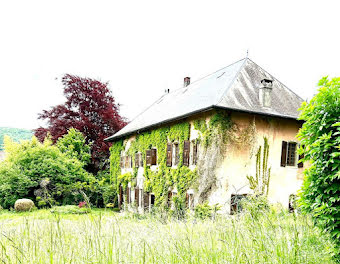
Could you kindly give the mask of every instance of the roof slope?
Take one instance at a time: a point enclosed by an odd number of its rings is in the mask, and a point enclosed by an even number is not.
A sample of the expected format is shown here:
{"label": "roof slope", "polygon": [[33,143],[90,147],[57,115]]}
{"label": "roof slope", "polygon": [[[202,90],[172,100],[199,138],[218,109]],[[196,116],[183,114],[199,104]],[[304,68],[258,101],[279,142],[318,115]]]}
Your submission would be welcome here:
{"label": "roof slope", "polygon": [[[175,90],[169,93],[165,94],[122,129],[112,136],[106,139],[109,141],[164,123],[189,116],[189,115],[213,108],[224,108],[236,110],[295,119],[298,117],[298,109],[302,103],[303,99],[290,90],[284,85],[248,58],[245,58],[213,73],[197,81],[191,83],[189,86]],[[265,108],[261,106],[258,95],[259,91],[260,81],[265,78],[273,80],[272,99],[272,104],[271,108]]]}

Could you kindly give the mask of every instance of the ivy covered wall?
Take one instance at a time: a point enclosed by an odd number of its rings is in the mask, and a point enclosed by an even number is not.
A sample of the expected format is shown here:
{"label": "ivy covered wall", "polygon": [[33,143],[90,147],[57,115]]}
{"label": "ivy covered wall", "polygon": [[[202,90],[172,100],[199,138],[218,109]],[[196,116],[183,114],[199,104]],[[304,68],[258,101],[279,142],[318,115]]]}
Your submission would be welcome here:
{"label": "ivy covered wall", "polygon": [[[216,169],[218,165],[223,159],[226,149],[226,145],[230,143],[237,144],[248,144],[252,139],[255,132],[254,124],[250,124],[248,128],[242,131],[239,130],[236,124],[231,121],[230,113],[224,110],[220,110],[201,115],[193,118],[191,122],[187,121],[154,129],[134,136],[128,139],[116,141],[111,148],[111,178],[116,190],[117,195],[119,192],[119,186],[122,184],[124,191],[130,181],[132,187],[136,187],[138,168],[133,167],[131,171],[122,175],[120,165],[120,158],[122,151],[126,155],[132,157],[132,164],[135,164],[135,153],[141,153],[144,165],[144,191],[155,193],[155,206],[167,206],[168,191],[175,188],[178,192],[177,200],[184,203],[187,190],[193,188],[196,190],[196,202],[201,203],[207,199],[210,192],[214,189]],[[184,140],[190,140],[190,132],[193,129],[199,131],[198,135],[200,157],[196,168],[192,170],[188,167],[183,165],[183,144]],[[167,157],[167,142],[179,142],[179,164],[175,167],[167,167],[166,163]],[[146,165],[146,149],[157,148],[157,169],[155,170]]]}
{"label": "ivy covered wall", "polygon": [[[184,203],[186,192],[193,184],[197,176],[197,170],[191,170],[187,166],[183,166],[183,144],[184,140],[189,140],[190,136],[190,126],[189,122],[183,122],[171,126],[158,128],[151,131],[136,135],[135,139],[131,141],[131,144],[126,153],[127,155],[131,156],[134,165],[135,154],[139,152],[142,156],[144,163],[144,191],[155,193],[155,206],[164,206],[167,204],[168,190],[176,187],[178,192],[178,199]],[[121,174],[120,161],[121,152],[125,150],[124,142],[121,140],[114,143],[111,148],[111,175],[113,184],[116,186],[116,193],[118,193],[120,184],[125,189],[130,181],[133,187],[136,183],[137,172],[138,168],[134,168],[132,173]],[[166,148],[168,142],[179,142],[179,162],[176,168],[166,167]],[[151,170],[150,166],[146,166],[146,149],[157,148],[157,170]]]}

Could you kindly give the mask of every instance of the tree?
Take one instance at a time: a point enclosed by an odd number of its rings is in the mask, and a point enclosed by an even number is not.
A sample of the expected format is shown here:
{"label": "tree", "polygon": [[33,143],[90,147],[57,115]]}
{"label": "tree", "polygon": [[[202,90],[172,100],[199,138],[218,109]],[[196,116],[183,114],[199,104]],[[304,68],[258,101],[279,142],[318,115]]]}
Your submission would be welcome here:
{"label": "tree", "polygon": [[51,140],[47,139],[41,144],[34,136],[31,141],[24,141],[18,144],[7,137],[5,139],[5,150],[7,154],[6,160],[0,163],[0,204],[5,208],[11,207],[18,198],[30,198],[37,201],[42,206],[56,204],[73,204],[82,198],[79,191],[84,189],[93,181],[94,177],[83,169],[83,163],[76,158],[72,157],[66,153],[62,153],[58,147],[52,144]]}
{"label": "tree", "polygon": [[62,151],[60,152],[66,153],[69,157],[73,158],[74,157],[76,158],[84,164],[84,167],[88,165],[90,161],[91,157],[90,152],[90,146],[86,144],[85,138],[84,137],[82,133],[77,130],[73,128],[71,128],[66,135],[58,139],[57,143],[57,147]]}
{"label": "tree", "polygon": [[330,81],[327,76],[320,80],[318,93],[314,97],[309,103],[303,103],[300,119],[305,121],[299,132],[298,136],[301,142],[300,154],[304,154],[304,161],[309,161],[311,166],[305,170],[305,176],[303,185],[300,194],[300,204],[303,211],[311,212],[319,224],[328,230],[337,243],[340,250],[340,149],[340,78],[334,78]]}
{"label": "tree", "polygon": [[120,116],[119,111],[119,104],[116,104],[115,100],[108,88],[108,83],[104,83],[90,78],[83,78],[76,76],[67,74],[61,79],[64,86],[64,94],[67,101],[63,104],[55,106],[50,110],[45,110],[39,115],[39,119],[46,120],[48,125],[46,128],[41,127],[35,130],[35,136],[42,142],[47,135],[50,134],[54,143],[61,137],[66,134],[70,128],[74,128],[82,132],[86,139],[86,143],[91,145],[92,166],[94,170],[98,170],[98,161],[109,158],[109,151],[110,143],[104,141],[105,138],[110,136],[118,131],[126,125],[125,119]]}

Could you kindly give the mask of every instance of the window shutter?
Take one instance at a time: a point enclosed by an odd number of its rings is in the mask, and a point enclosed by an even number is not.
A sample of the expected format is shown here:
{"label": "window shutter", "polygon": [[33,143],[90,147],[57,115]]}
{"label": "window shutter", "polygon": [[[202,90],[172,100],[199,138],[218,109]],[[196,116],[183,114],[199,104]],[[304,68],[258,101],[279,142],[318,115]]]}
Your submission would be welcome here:
{"label": "window shutter", "polygon": [[136,206],[139,207],[139,189],[137,186],[135,189],[135,198]]}
{"label": "window shutter", "polygon": [[285,165],[290,166],[295,166],[296,162],[296,145],[298,145],[294,142],[290,142],[288,143],[287,158],[287,164]]}
{"label": "window shutter", "polygon": [[[298,166],[298,168],[303,168],[303,162],[301,161],[299,161]],[[300,155],[299,156],[299,160],[304,158],[304,155],[302,154]]]}
{"label": "window shutter", "polygon": [[167,143],[167,159],[166,163],[168,167],[171,167],[172,165],[172,143]]}
{"label": "window shutter", "polygon": [[145,210],[149,209],[149,193],[147,192],[145,193],[144,194],[144,208]]}
{"label": "window shutter", "polygon": [[121,156],[120,159],[120,167],[123,168],[124,168],[124,156]]}
{"label": "window shutter", "polygon": [[119,187],[119,208],[121,208],[123,201],[123,189],[121,184]]}
{"label": "window shutter", "polygon": [[124,166],[125,168],[129,168],[128,165],[129,161],[128,163],[128,156],[125,156],[124,159],[125,165]]}
{"label": "window shutter", "polygon": [[174,165],[178,165],[179,161],[179,144],[177,143],[174,144],[175,150],[175,152],[174,150],[175,156]]}
{"label": "window shutter", "polygon": [[139,166],[142,167],[143,167],[143,158],[142,153],[139,153]]}
{"label": "window shutter", "polygon": [[282,141],[282,145],[281,160],[281,167],[285,167],[286,166],[287,156],[287,143],[286,141]]}
{"label": "window shutter", "polygon": [[172,206],[171,205],[172,193],[172,191],[168,191],[168,207]]}
{"label": "window shutter", "polygon": [[198,142],[196,141],[193,145],[193,165],[196,165],[197,163],[197,158],[198,146]]}
{"label": "window shutter", "polygon": [[151,166],[152,161],[151,160],[151,150],[146,150],[146,164],[147,166]]}
{"label": "window shutter", "polygon": [[183,158],[183,165],[188,166],[189,166],[190,150],[190,141],[186,140],[184,142]]}
{"label": "window shutter", "polygon": [[135,156],[135,167],[138,168],[140,163],[139,160],[139,153],[136,153]]}
{"label": "window shutter", "polygon": [[126,187],[126,194],[127,200],[127,204],[130,204],[130,188],[128,187]]}
{"label": "window shutter", "polygon": [[151,165],[157,165],[157,150],[155,149],[151,149]]}

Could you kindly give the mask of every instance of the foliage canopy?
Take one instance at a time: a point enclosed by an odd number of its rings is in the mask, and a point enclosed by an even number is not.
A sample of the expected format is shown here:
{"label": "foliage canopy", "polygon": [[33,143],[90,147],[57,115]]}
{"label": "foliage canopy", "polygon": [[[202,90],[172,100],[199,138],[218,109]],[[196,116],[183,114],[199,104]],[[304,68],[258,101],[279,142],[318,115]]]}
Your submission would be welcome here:
{"label": "foliage canopy", "polygon": [[340,245],[340,145],[340,78],[334,78],[330,81],[327,76],[320,80],[318,92],[310,102],[302,105],[300,119],[305,121],[298,135],[302,145],[300,152],[304,154],[304,160],[310,162],[311,166],[305,170],[305,177],[302,189],[300,195],[301,196],[300,203],[303,210],[312,213],[319,224],[326,227],[326,228]]}
{"label": "foliage canopy", "polygon": [[64,94],[66,98],[66,103],[52,107],[50,110],[45,110],[39,115],[39,119],[45,120],[48,124],[47,128],[39,128],[35,130],[35,136],[42,142],[47,135],[50,134],[54,143],[61,137],[66,134],[70,128],[75,128],[84,134],[87,143],[91,143],[91,151],[93,164],[96,169],[99,169],[94,160],[108,159],[110,143],[104,142],[104,139],[112,135],[126,125],[125,120],[119,115],[119,104],[116,104],[115,100],[108,88],[108,84],[94,79],[87,78],[83,78],[73,75],[67,74],[61,79],[64,86]]}
{"label": "foliage canopy", "polygon": [[108,172],[104,171],[99,172],[96,178],[84,169],[90,159],[90,147],[85,143],[85,139],[81,133],[73,128],[68,133],[59,139],[54,146],[48,137],[42,144],[35,137],[30,141],[24,141],[20,143],[16,143],[7,136],[5,142],[5,149],[7,153],[7,157],[0,165],[0,204],[5,208],[11,207],[18,198],[29,198],[35,201],[39,207],[43,207],[58,204],[74,204],[84,200],[84,193],[92,204],[98,207],[112,201],[113,186],[108,181]]}

